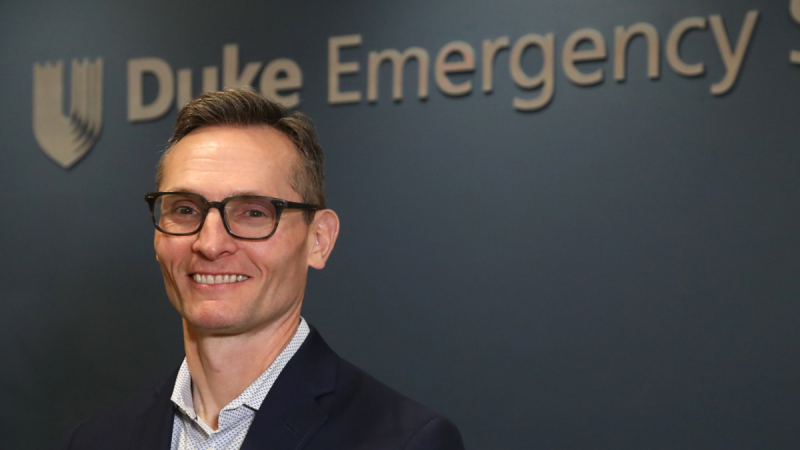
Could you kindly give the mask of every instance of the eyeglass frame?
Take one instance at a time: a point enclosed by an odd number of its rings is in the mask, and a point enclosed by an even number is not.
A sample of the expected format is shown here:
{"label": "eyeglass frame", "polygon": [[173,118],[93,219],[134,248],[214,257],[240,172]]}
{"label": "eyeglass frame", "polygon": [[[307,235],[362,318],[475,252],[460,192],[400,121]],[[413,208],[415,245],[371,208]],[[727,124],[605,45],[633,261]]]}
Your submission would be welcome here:
{"label": "eyeglass frame", "polygon": [[[146,193],[144,197],[150,208],[151,218],[156,229],[164,234],[176,236],[187,236],[196,234],[200,232],[211,209],[214,208],[218,210],[225,228],[229,235],[237,239],[250,240],[264,240],[273,236],[277,230],[282,212],[287,209],[309,210],[316,211],[320,209],[317,205],[288,201],[283,199],[265,196],[253,195],[238,195],[227,197],[220,201],[209,201],[203,196],[199,194],[191,192],[175,191],[154,192]],[[229,201],[245,197],[263,199],[269,201],[275,209],[275,224],[271,233],[266,236],[253,238],[240,236],[234,233],[231,229],[226,218],[224,208]],[[202,211],[203,216],[198,227],[195,231],[188,233],[176,233],[168,232],[160,228],[155,217],[155,203],[158,198],[170,194],[174,194],[187,195],[199,198],[202,202],[204,207]]]}

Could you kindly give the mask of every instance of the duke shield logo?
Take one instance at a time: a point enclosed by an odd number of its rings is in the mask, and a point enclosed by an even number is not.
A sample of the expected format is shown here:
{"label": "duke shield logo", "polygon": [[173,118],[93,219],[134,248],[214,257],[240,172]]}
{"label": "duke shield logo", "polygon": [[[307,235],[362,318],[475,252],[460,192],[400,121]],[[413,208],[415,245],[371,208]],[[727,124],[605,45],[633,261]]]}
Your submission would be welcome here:
{"label": "duke shield logo", "polygon": [[34,64],[33,73],[33,129],[36,140],[45,153],[53,160],[65,169],[70,168],[88,152],[98,139],[102,126],[102,93],[103,63],[102,58],[97,58],[93,63],[86,59],[72,61],[71,86],[71,105],[69,115],[64,116],[63,83],[63,62]]}

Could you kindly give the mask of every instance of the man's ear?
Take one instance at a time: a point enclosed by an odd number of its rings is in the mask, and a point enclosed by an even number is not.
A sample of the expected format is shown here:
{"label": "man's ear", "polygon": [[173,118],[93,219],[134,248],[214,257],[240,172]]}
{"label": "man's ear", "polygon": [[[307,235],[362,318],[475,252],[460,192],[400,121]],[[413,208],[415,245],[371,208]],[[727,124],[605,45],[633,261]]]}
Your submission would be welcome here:
{"label": "man's ear", "polygon": [[333,211],[329,209],[316,211],[313,222],[310,226],[309,235],[311,242],[311,249],[308,255],[308,265],[316,269],[323,269],[329,256],[332,251],[338,236],[340,223],[337,214]]}

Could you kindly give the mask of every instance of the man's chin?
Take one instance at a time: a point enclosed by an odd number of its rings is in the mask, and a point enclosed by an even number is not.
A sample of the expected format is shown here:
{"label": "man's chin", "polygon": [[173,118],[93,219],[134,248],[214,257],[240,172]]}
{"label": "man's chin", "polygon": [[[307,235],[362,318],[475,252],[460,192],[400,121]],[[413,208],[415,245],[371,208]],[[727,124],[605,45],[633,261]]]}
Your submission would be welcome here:
{"label": "man's chin", "polygon": [[242,333],[247,327],[246,320],[236,315],[226,314],[216,311],[192,311],[182,314],[184,321],[188,327],[202,334],[229,335]]}

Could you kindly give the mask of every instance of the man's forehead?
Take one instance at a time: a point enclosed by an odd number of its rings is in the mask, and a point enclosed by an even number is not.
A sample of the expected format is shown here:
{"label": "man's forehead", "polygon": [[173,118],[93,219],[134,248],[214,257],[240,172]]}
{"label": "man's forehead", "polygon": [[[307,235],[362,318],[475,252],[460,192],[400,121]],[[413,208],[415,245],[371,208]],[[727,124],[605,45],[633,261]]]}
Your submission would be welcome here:
{"label": "man's forehead", "polygon": [[279,164],[296,164],[298,156],[294,143],[282,132],[266,125],[257,126],[206,126],[194,130],[174,145],[166,162],[173,158],[178,159],[190,157],[195,158],[204,158],[221,162],[253,162]]}
{"label": "man's forehead", "polygon": [[259,147],[266,150],[283,151],[290,153],[296,153],[295,145],[285,133],[273,127],[265,125],[234,126],[230,125],[212,125],[200,127],[190,132],[177,143],[175,147],[191,145],[207,147],[211,146],[246,147]]}
{"label": "man's forehead", "polygon": [[[196,181],[200,179],[213,182],[224,179],[231,183],[231,176],[238,174],[248,178],[241,181],[254,181],[252,177],[273,179],[278,178],[287,184],[291,183],[293,173],[296,169],[299,156],[292,141],[283,133],[271,127],[265,126],[239,127],[225,126],[209,126],[195,129],[174,145],[165,161],[163,184],[170,189],[176,189],[177,184],[183,184],[182,179],[188,177]],[[242,191],[255,191],[254,186],[242,186]]]}

